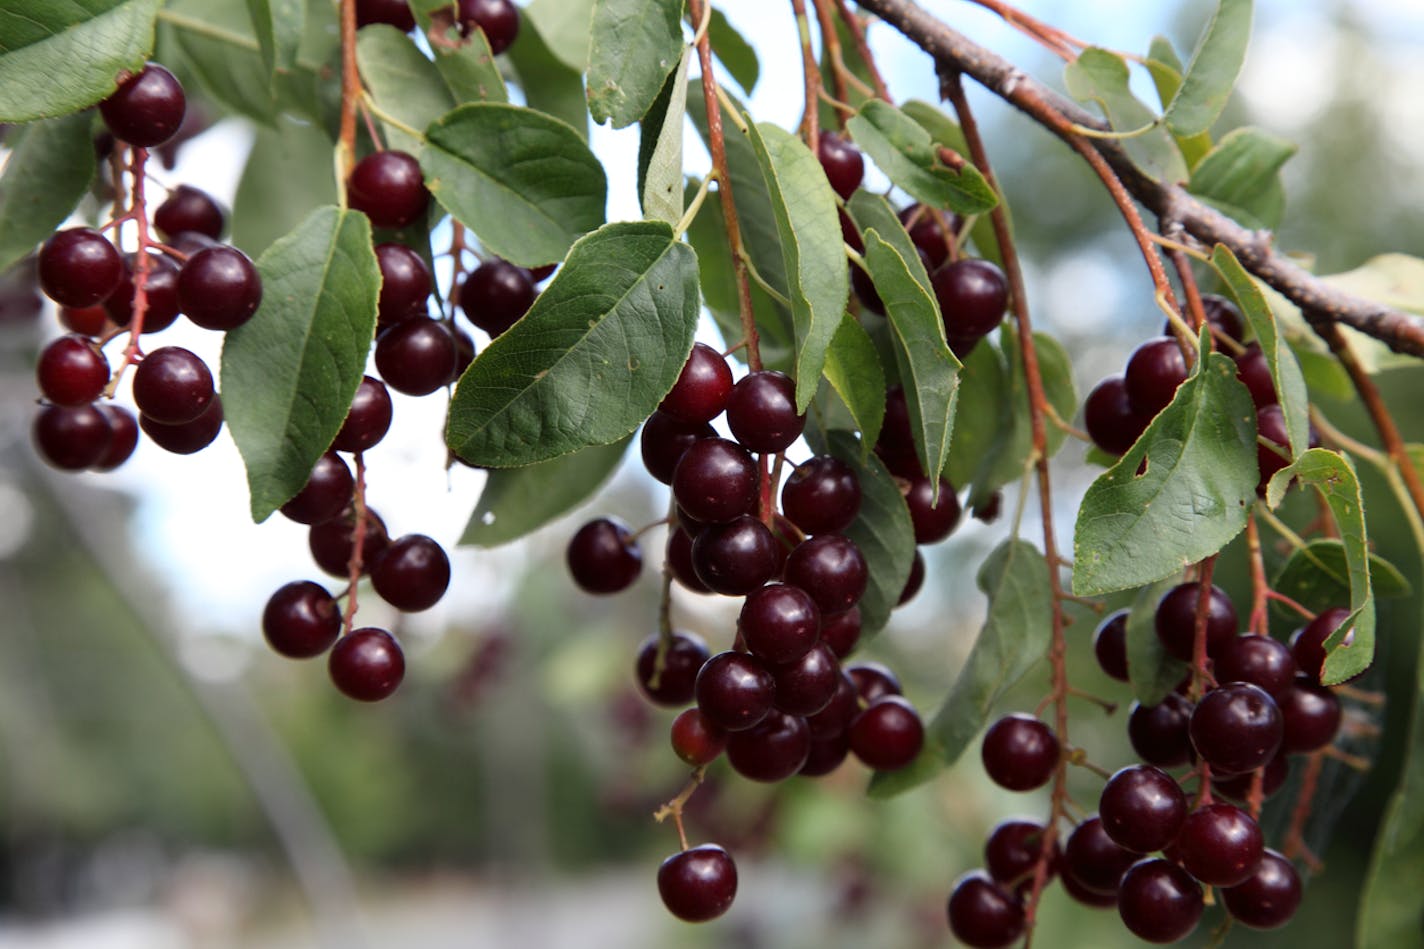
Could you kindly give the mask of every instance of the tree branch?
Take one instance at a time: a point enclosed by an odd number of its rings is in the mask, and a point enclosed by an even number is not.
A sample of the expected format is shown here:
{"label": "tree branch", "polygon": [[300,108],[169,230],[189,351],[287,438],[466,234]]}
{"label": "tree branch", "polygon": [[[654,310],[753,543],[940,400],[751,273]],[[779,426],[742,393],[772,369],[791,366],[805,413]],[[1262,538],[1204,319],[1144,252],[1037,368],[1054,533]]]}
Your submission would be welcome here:
{"label": "tree branch", "polygon": [[[1131,194],[1159,218],[1180,223],[1189,234],[1208,245],[1220,243],[1230,248],[1245,267],[1305,311],[1313,311],[1378,339],[1397,352],[1424,357],[1424,320],[1339,290],[1294,264],[1273,248],[1271,232],[1250,230],[1197,200],[1179,185],[1160,183],[1138,168],[1116,140],[1094,137],[1087,140],[1113,169]],[[1102,121],[1019,70],[1016,66],[958,33],[909,0],[860,0],[861,6],[882,18],[936,60],[939,67],[962,71],[1071,145],[1086,138],[1074,131],[1074,126],[1108,130]]]}

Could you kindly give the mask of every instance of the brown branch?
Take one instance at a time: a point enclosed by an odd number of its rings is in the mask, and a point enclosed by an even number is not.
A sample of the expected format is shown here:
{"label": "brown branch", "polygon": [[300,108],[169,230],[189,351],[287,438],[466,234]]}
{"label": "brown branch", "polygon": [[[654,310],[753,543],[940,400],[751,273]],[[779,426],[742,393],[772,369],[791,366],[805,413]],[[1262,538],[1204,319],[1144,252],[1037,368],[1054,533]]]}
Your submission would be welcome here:
{"label": "brown branch", "polygon": [[[892,101],[887,87],[866,41],[864,22],[849,9],[846,0],[835,0],[838,13],[851,35],[858,55],[869,71],[874,88],[876,97],[886,101]],[[861,4],[869,8],[869,4]]]}
{"label": "brown branch", "polygon": [[[1135,165],[1117,140],[1094,137],[1088,143],[1108,164],[1133,196],[1160,218],[1177,222],[1196,239],[1210,245],[1220,243],[1230,248],[1243,266],[1307,312],[1314,310],[1330,321],[1346,324],[1382,341],[1398,352],[1424,357],[1424,320],[1340,290],[1304,270],[1274,249],[1269,231],[1251,231],[1197,200],[1177,184],[1157,182]],[[1025,113],[1069,144],[1084,137],[1073,130],[1074,126],[1108,130],[1101,120],[1033,79],[1005,59],[976,44],[908,0],[861,0],[861,6],[888,22],[937,61],[941,68],[965,72],[994,94]]]}
{"label": "brown branch", "polygon": [[[849,93],[846,77],[847,69],[845,65],[840,40],[829,4],[829,0],[812,0],[812,5],[816,13],[825,51],[832,66],[831,77],[834,93],[834,101],[843,105],[849,102]],[[836,111],[841,127],[845,127],[846,119],[845,114],[838,108]]]}
{"label": "brown branch", "polygon": [[340,31],[342,55],[342,102],[341,106],[338,159],[338,190],[344,195],[346,177],[354,163],[357,130],[356,112],[361,96],[361,85],[356,56],[356,0],[342,0],[340,11]]}
{"label": "brown branch", "polygon": [[813,152],[817,149],[819,137],[819,109],[821,86],[821,76],[811,43],[810,27],[804,0],[790,0],[797,24],[802,56],[805,94],[805,104],[801,128],[803,139]]}

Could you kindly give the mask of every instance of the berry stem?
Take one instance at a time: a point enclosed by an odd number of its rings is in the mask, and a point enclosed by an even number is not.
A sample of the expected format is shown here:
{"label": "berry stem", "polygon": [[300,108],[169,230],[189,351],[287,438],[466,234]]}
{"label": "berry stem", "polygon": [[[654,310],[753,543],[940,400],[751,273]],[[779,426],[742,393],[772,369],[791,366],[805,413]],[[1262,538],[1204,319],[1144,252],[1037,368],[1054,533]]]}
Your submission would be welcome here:
{"label": "berry stem", "polygon": [[[816,12],[824,49],[831,63],[831,80],[834,91],[833,99],[822,92],[822,97],[833,104],[845,105],[849,100],[849,92],[847,78],[849,71],[845,63],[839,37],[831,10],[826,0],[812,0],[812,7]],[[846,124],[846,114],[837,105],[836,112],[840,126],[843,130]]]}
{"label": "berry stem", "polygon": [[148,307],[147,287],[150,268],[148,248],[154,243],[150,234],[145,195],[147,148],[132,148],[132,158],[128,169],[131,181],[131,198],[128,210],[115,222],[130,218],[136,223],[138,243],[134,266],[133,283],[134,291],[131,306],[131,317],[127,330],[129,338],[121,361],[104,390],[104,396],[112,398],[126,369],[142,359],[140,340]]}
{"label": "berry stem", "polygon": [[[1198,579],[1199,591],[1195,609],[1193,642],[1191,699],[1196,702],[1214,681],[1208,668],[1207,645],[1207,630],[1211,607],[1213,586],[1212,581],[1217,555],[1213,555],[1200,562]],[[1208,768],[1204,760],[1201,767]]]}
{"label": "berry stem", "polygon": [[1077,57],[1077,50],[1085,48],[1090,45],[1073,37],[1064,31],[1044,23],[1015,8],[997,0],[970,0],[976,4],[998,15],[1010,25],[1069,63]]}
{"label": "berry stem", "polygon": [[1270,589],[1266,576],[1263,552],[1254,512],[1248,516],[1246,535],[1253,595],[1252,604],[1247,626],[1250,632],[1260,635],[1269,635],[1267,606]]}
{"label": "berry stem", "polygon": [[703,765],[694,770],[688,782],[677,795],[659,808],[653,815],[654,819],[660,823],[669,817],[673,819],[679,838],[682,850],[688,850],[689,846],[683,820],[683,809],[702,782],[707,767]]}
{"label": "berry stem", "polygon": [[1322,867],[1321,862],[1304,842],[1304,826],[1309,816],[1325,757],[1319,750],[1308,757],[1282,850],[1283,855],[1290,859],[1301,859],[1313,871],[1318,872]]}
{"label": "berry stem", "polygon": [[336,160],[337,188],[345,207],[346,179],[355,161],[357,127],[356,114],[362,91],[356,56],[357,28],[356,19],[356,0],[340,0],[340,31],[342,58],[342,99],[340,117],[339,141]]}
{"label": "berry stem", "polygon": [[349,634],[354,627],[354,617],[358,608],[358,588],[363,569],[363,550],[368,520],[368,511],[365,500],[365,467],[363,453],[357,452],[354,456],[355,472],[353,494],[353,505],[355,509],[355,519],[352,532],[352,550],[348,563],[349,595],[344,613],[342,635]]}
{"label": "berry stem", "polygon": [[802,56],[804,87],[804,110],[800,128],[803,140],[813,152],[817,149],[819,134],[819,105],[822,80],[812,45],[810,28],[804,0],[790,0],[797,24]]}
{"label": "berry stem", "polygon": [[866,40],[864,22],[850,10],[846,0],[834,0],[839,15],[851,35],[857,54],[869,71],[874,90],[875,97],[888,102],[892,100]]}

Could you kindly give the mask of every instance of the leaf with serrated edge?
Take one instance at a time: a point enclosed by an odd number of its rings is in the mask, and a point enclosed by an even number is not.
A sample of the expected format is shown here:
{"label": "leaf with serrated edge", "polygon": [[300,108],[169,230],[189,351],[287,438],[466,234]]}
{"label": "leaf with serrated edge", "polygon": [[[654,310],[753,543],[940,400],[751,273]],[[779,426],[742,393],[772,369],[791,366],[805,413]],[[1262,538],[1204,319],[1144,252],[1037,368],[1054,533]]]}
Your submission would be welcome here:
{"label": "leaf with serrated edge", "polygon": [[1126,623],[1125,638],[1129,680],[1135,697],[1143,706],[1154,706],[1161,703],[1176,687],[1189,671],[1189,666],[1167,653],[1155,630],[1155,617],[1157,606],[1162,597],[1178,584],[1179,577],[1170,577],[1142,589],[1134,600]]}
{"label": "leaf with serrated edge", "polygon": [[1011,538],[990,553],[978,572],[976,583],[989,599],[988,615],[971,652],[941,708],[926,728],[924,745],[917,759],[904,769],[876,774],[870,785],[871,797],[888,798],[930,780],[943,768],[957,761],[978,733],[997,701],[1044,657],[1052,628],[1052,599],[1047,562],[1032,544]]}
{"label": "leaf with serrated edge", "polygon": [[1243,65],[1250,36],[1253,4],[1251,0],[1221,0],[1187,66],[1180,88],[1164,113],[1166,124],[1176,135],[1192,135],[1207,131],[1224,109]]}
{"label": "leaf with serrated edge", "polygon": [[380,277],[368,219],[362,214],[333,207],[318,208],[295,231],[273,244],[256,262],[264,287],[263,301],[256,314],[245,324],[225,334],[221,367],[224,415],[246,466],[254,521],[260,523],[304,486],[318,458],[328,449],[343,422],[365,370],[375,324]]}
{"label": "leaf with serrated edge", "polygon": [[864,104],[858,114],[849,120],[847,127],[856,142],[894,182],[917,200],[938,208],[949,208],[964,215],[986,213],[997,204],[997,196],[979,171],[969,164],[960,172],[941,164],[928,131],[906,114],[883,100],[873,99]]}
{"label": "leaf with serrated edge", "polygon": [[884,373],[874,343],[862,325],[855,319],[847,317],[841,323],[828,350],[824,373],[848,410],[861,434],[861,454],[869,453],[877,440],[884,418],[886,386]]}
{"label": "leaf with serrated edge", "polygon": [[[457,104],[441,80],[438,70],[407,35],[389,25],[374,24],[359,30],[357,40],[357,59],[361,76],[370,94],[382,111],[393,116],[412,128],[422,129],[454,108]],[[420,150],[420,140],[391,124],[385,123],[387,146],[414,154]]]}
{"label": "leaf with serrated edge", "polygon": [[1148,128],[1156,122],[1157,116],[1134,96],[1129,86],[1129,70],[1123,58],[1107,50],[1090,46],[1065,68],[1064,78],[1069,93],[1079,100],[1098,102],[1114,131],[1129,132],[1148,129],[1123,140],[1123,146],[1136,161],[1155,178],[1167,182],[1183,181],[1187,176],[1186,164],[1171,133],[1164,127]]}
{"label": "leaf with serrated edge", "polygon": [[686,89],[691,47],[685,47],[680,63],[671,77],[671,87],[664,113],[659,117],[655,143],[649,157],[647,172],[642,184],[642,205],[645,218],[664,220],[673,225],[679,223],[683,213],[682,190],[683,147],[682,142],[686,102]]}
{"label": "leaf with serrated edge", "polygon": [[915,550],[913,528],[906,502],[897,482],[874,453],[863,456],[860,441],[850,432],[832,430],[828,435],[827,444],[830,453],[854,468],[861,486],[862,504],[856,519],[843,533],[856,543],[866,560],[869,570],[867,587],[859,603],[863,641],[884,627],[897,603],[910,572]]}
{"label": "leaf with serrated edge", "polygon": [[593,446],[531,466],[490,471],[476,508],[459,541],[462,546],[493,548],[523,537],[570,511],[593,495],[612,475],[619,465],[631,440],[631,435],[610,444]]}
{"label": "leaf with serrated edge", "polygon": [[446,443],[457,455],[474,464],[490,467],[516,467],[536,463],[593,445],[612,443],[630,432],[652,413],[676,380],[690,352],[699,310],[696,258],[690,246],[675,240],[671,227],[663,222],[612,223],[576,243],[557,274],[525,316],[480,353],[459,381],[450,409]]}
{"label": "leaf with serrated edge", "polygon": [[[906,399],[909,420],[922,468],[927,473],[942,471],[947,458],[954,419],[960,362],[948,348],[936,300],[915,280],[904,258],[873,229],[865,232],[865,258],[878,294],[883,302],[896,345],[896,359]],[[938,503],[939,479],[934,478],[934,503]]]}
{"label": "leaf with serrated edge", "polygon": [[1317,489],[1330,508],[1344,543],[1350,590],[1350,615],[1331,634],[1324,644],[1327,655],[1321,677],[1323,684],[1330,685],[1344,682],[1368,668],[1373,661],[1375,644],[1375,607],[1370,578],[1369,544],[1360,486],[1353,465],[1348,458],[1336,452],[1317,448],[1301,453],[1294,463],[1275,474],[1268,485],[1266,503],[1277,508],[1293,479]]}
{"label": "leaf with serrated edge", "polygon": [[[1349,577],[1345,544],[1338,539],[1318,538],[1308,542],[1305,548],[1293,551],[1272,582],[1270,588],[1316,613],[1336,607],[1349,599]],[[1371,554],[1369,560],[1372,593],[1378,598],[1408,596],[1413,587],[1394,565],[1378,555]],[[1272,607],[1280,616],[1292,621],[1300,620],[1299,614],[1283,603],[1273,600]]]}
{"label": "leaf with serrated edge", "polygon": [[944,475],[956,487],[968,486],[1004,432],[1004,420],[1011,413],[1009,371],[998,349],[987,341],[980,341],[963,360],[963,368],[959,374],[959,400],[948,460]]}
{"label": "leaf with serrated edge", "polygon": [[1284,418],[1293,455],[1298,455],[1308,447],[1309,429],[1307,388],[1300,367],[1293,353],[1280,337],[1272,311],[1254,279],[1239,263],[1229,248],[1219,244],[1213,248],[1212,265],[1224,282],[1248,321],[1267,361]]}
{"label": "leaf with serrated edge", "polygon": [[1187,190],[1216,205],[1233,209],[1233,214],[1249,227],[1274,228],[1279,224],[1279,216],[1283,208],[1283,189],[1279,173],[1282,166],[1299,149],[1295,144],[1253,128],[1238,128],[1229,133],[1194,166]]}
{"label": "leaf with serrated edge", "polygon": [[[935,143],[951,148],[962,156],[971,152],[958,124],[937,107],[920,100],[911,100],[901,104],[902,111],[925,129]],[[972,243],[979,256],[989,260],[1002,267],[1003,259],[991,215],[979,215],[975,219],[970,231]],[[1011,210],[1003,194],[998,194],[997,210],[1004,215],[1011,236],[1013,231]]]}
{"label": "leaf with serrated edge", "polygon": [[114,92],[120,73],[141,70],[154,46],[154,23],[162,0],[92,0],[88,4],[58,3],[53,0],[11,0],[0,8],[0,122],[24,122],[71,113],[97,102]]}
{"label": "leaf with serrated edge", "polygon": [[[458,26],[450,22],[436,42],[431,42],[434,68],[440,79],[426,94],[436,95],[435,87],[442,84],[454,101],[447,108],[470,102],[508,102],[508,92],[499,64],[482,29],[473,29],[463,36]],[[417,6],[414,10],[420,32],[431,35],[438,30],[431,16],[438,10],[423,11]],[[520,42],[511,47],[510,53],[526,45],[544,48],[537,29],[530,27],[521,33]],[[551,62],[548,67],[552,71],[565,71],[561,63]],[[437,113],[422,123],[410,123],[421,129],[441,113]],[[537,107],[526,89],[530,108]],[[583,112],[581,94],[578,111]],[[371,28],[362,28],[358,36]],[[529,19],[526,8],[525,21]]]}
{"label": "leaf with serrated edge", "polygon": [[[1161,106],[1165,109],[1181,86],[1183,66],[1169,40],[1160,35],[1153,38],[1145,64],[1152,78]],[[1201,158],[1213,147],[1210,133],[1203,132],[1196,135],[1184,136],[1174,136],[1189,169],[1194,169]]]}
{"label": "leaf with serrated edge", "polygon": [[751,94],[756,87],[760,74],[760,66],[755,50],[732,25],[721,10],[713,7],[710,13],[708,37],[716,57],[747,94]]}
{"label": "leaf with serrated edge", "polygon": [[[1248,389],[1236,377],[1234,363],[1226,356],[1212,353],[1199,360],[1170,403],[1115,466],[1100,476],[1089,488],[1080,507],[1076,525],[1073,588],[1078,595],[1097,595],[1144,585],[1173,574],[1218,551],[1244,528],[1259,476],[1257,465],[1255,411]],[[1147,465],[1144,474],[1137,473],[1145,458]]]}
{"label": "leaf with serrated edge", "polygon": [[923,261],[894,209],[883,196],[858,189],[846,205],[846,211],[861,234],[872,229],[877,231],[881,240],[885,241],[897,252],[915,280],[926,292],[938,312],[938,302]]}
{"label": "leaf with serrated edge", "polygon": [[90,113],[77,114],[31,124],[13,134],[6,143],[11,149],[0,183],[0,272],[4,272],[16,261],[30,253],[64,221],[86,193],[95,171],[95,160]]}
{"label": "leaf with serrated edge", "polygon": [[526,108],[499,103],[471,103],[455,109],[429,126],[419,159],[431,193],[455,218],[475,232],[488,251],[521,266],[537,266],[561,260],[575,240],[603,224],[607,186],[604,168],[573,129],[561,121]]}
{"label": "leaf with serrated edge", "polygon": [[589,40],[589,61],[587,84],[589,111],[597,124],[611,121],[613,128],[623,128],[641,119],[658,95],[668,74],[677,66],[683,47],[682,24],[683,0],[595,0]]}
{"label": "leaf with serrated edge", "polygon": [[817,158],[798,138],[770,123],[751,124],[747,118],[749,140],[759,162],[779,234],[796,337],[796,410],[803,413],[816,393],[829,344],[844,314],[849,292],[849,280],[835,196]]}

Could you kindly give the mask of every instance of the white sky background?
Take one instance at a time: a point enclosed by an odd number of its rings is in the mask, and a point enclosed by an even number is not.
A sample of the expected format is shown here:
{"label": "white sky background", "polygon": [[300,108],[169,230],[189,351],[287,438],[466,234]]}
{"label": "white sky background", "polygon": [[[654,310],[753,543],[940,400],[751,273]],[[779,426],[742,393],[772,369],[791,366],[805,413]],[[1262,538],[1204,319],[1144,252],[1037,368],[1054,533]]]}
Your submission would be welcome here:
{"label": "white sky background", "polygon": [[[224,632],[255,641],[260,638],[260,613],[271,592],[290,579],[322,579],[307,554],[306,528],[277,515],[261,526],[251,524],[243,466],[225,429],[217,443],[195,456],[170,456],[143,438],[133,459],[116,473],[78,478],[132,492],[141,500],[134,528],[135,548],[174,597],[171,606],[189,634]],[[415,531],[433,536],[452,554],[454,577],[450,592],[435,609],[407,618],[406,632],[433,634],[460,617],[487,615],[507,591],[500,578],[515,575],[526,556],[522,544],[487,552],[455,549],[455,543],[478,498],[483,476],[460,466],[444,470],[444,394],[417,399],[394,393],[396,420],[387,439],[368,453],[369,503],[383,515],[393,536]],[[1328,3],[1267,0],[1258,4],[1256,35],[1239,91],[1279,134],[1289,136],[1324,98],[1340,64],[1321,54]],[[1375,46],[1398,81],[1380,89],[1381,104],[1399,134],[1399,148],[1424,157],[1424,66],[1417,53],[1424,36],[1424,3],[1419,0],[1355,0],[1349,5],[1376,33]],[[801,114],[801,60],[789,4],[772,0],[724,0],[719,5],[759,53],[762,75],[750,107],[759,118],[794,128]],[[1118,307],[1121,262],[1091,250],[1062,259],[1047,273],[1030,275],[1041,321],[1084,331]],[[1145,51],[1150,38],[1170,25],[1141,0],[1024,3],[1026,11],[1081,38],[1112,48]],[[174,173],[157,172],[161,182],[197,184],[230,206],[251,135],[234,121],[186,145]],[[878,60],[896,98],[935,98],[935,81],[927,59],[886,26],[870,31]],[[969,3],[934,0],[924,5],[988,47],[1017,62],[1039,62],[1037,48],[986,11]],[[634,182],[638,132],[596,129],[592,141],[610,173],[610,219],[639,218]],[[216,371],[221,338],[181,322],[148,345],[182,345],[199,352]],[[362,597],[361,623],[386,623],[392,615],[373,593]],[[1081,294],[1064,292],[1086,280],[1104,289],[1091,309],[1072,307]],[[689,171],[700,172],[708,166],[700,144],[690,130],[687,139]],[[991,125],[1006,109],[980,95],[981,118]],[[0,515],[24,502],[0,484]],[[544,530],[562,540],[572,528],[560,523]],[[639,468],[635,446],[623,471]],[[715,331],[706,326],[699,336],[715,342]],[[233,672],[229,656],[220,665]]]}

